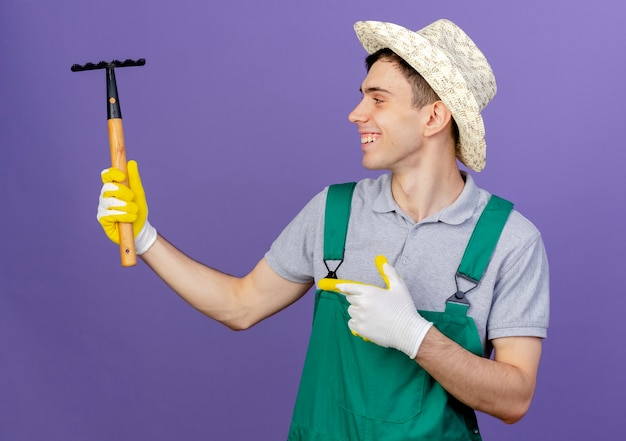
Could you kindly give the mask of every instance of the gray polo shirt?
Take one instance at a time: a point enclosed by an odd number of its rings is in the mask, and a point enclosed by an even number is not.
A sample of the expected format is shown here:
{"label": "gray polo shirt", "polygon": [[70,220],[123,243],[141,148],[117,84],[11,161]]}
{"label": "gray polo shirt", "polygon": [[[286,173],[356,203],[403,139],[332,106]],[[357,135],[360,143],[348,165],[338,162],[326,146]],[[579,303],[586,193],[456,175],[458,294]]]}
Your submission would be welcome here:
{"label": "gray polo shirt", "polygon": [[[404,278],[418,310],[444,311],[446,299],[457,291],[455,274],[473,229],[491,194],[476,186],[470,174],[463,173],[466,183],[461,194],[453,204],[421,221],[416,223],[397,206],[391,194],[391,175],[385,174],[376,179],[365,179],[358,182],[354,192],[345,249],[344,260],[337,273],[338,278],[385,286],[374,264],[375,255],[383,254]],[[468,313],[475,321],[487,356],[492,352],[489,340],[509,336],[527,336],[546,337],[549,319],[549,281],[547,257],[540,233],[532,223],[514,210],[509,217],[490,263],[479,285],[467,295],[471,305]],[[316,282],[328,274],[323,259],[323,237],[326,188],[312,199],[275,240],[265,257],[272,269],[286,280],[302,283]],[[472,286],[462,279],[460,287],[464,291]],[[338,262],[329,262],[332,270]]]}

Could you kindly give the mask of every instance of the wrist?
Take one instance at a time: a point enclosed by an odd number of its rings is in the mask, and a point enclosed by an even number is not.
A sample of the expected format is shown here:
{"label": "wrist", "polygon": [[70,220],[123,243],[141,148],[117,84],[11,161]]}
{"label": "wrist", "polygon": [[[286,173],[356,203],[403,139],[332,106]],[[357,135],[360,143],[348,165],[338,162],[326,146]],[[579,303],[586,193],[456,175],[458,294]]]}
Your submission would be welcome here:
{"label": "wrist", "polygon": [[137,255],[141,255],[148,251],[153,245],[157,238],[157,230],[146,220],[142,228],[135,238],[135,246]]}
{"label": "wrist", "polygon": [[406,354],[409,358],[414,359],[416,356],[423,341],[433,324],[425,319],[415,311],[404,321],[403,329],[400,333],[400,340],[402,347],[396,348],[398,349]]}

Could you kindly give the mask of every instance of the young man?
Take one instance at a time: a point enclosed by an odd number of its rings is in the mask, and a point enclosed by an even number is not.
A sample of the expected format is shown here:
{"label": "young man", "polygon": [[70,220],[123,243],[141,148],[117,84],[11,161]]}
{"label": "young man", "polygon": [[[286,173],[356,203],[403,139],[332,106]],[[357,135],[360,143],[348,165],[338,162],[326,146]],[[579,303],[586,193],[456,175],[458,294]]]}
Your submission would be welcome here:
{"label": "young man", "polygon": [[481,439],[473,409],[482,411],[513,424],[527,412],[534,392],[542,342],[547,333],[549,300],[547,259],[540,234],[532,224],[516,211],[507,212],[480,275],[468,277],[462,268],[468,261],[472,268],[483,254],[468,252],[472,241],[484,246],[494,226],[484,227],[490,233],[470,240],[483,212],[492,212],[491,199],[510,209],[510,204],[477,187],[469,174],[459,171],[457,159],[476,172],[485,166],[484,127],[480,112],[495,95],[495,79],[486,58],[465,33],[450,21],[440,20],[416,32],[390,23],[357,22],[354,30],[368,53],[368,73],[360,88],[364,98],[348,116],[360,133],[364,168],[391,172],[358,182],[348,197],[349,218],[340,257],[329,259],[324,250],[332,235],[324,231],[331,223],[328,213],[337,214],[328,188],[313,198],[286,228],[253,270],[243,278],[229,276],[188,258],[156,232],[147,220],[147,204],[135,162],[128,164],[129,188],[119,184],[125,176],[116,169],[104,170],[98,218],[108,236],[117,242],[117,222],[133,222],[137,253],[169,286],[199,311],[233,329],[245,329],[295,302],[317,282],[314,324],[289,436],[289,440],[382,439]]}

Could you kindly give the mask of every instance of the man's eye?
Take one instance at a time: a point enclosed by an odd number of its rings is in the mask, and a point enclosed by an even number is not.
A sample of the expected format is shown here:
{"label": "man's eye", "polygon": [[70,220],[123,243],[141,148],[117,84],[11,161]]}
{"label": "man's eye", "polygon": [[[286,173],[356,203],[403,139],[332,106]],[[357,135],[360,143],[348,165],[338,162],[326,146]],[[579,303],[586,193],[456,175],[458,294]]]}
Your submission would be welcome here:
{"label": "man's eye", "polygon": [[377,98],[373,98],[373,101],[378,104],[378,103],[382,103],[383,101],[381,99]]}

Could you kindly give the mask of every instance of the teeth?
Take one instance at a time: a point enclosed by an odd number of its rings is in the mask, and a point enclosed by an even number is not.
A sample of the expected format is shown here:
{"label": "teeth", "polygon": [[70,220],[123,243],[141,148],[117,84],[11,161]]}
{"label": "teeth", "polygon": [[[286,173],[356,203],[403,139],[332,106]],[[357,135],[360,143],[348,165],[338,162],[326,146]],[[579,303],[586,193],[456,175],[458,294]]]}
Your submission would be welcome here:
{"label": "teeth", "polygon": [[372,135],[363,135],[361,138],[361,143],[363,144],[367,143],[371,143],[375,141],[375,137]]}

